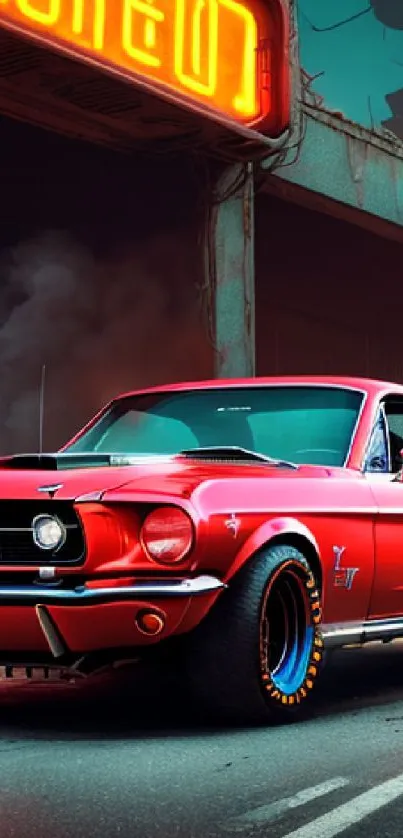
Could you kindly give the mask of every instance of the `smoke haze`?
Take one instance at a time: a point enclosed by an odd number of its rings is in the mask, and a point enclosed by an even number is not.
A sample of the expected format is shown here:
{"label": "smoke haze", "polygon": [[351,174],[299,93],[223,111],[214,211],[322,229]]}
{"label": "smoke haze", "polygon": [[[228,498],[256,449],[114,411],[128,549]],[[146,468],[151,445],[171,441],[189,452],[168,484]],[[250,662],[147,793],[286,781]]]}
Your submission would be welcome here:
{"label": "smoke haze", "polygon": [[6,251],[0,257],[0,453],[37,450],[39,437],[39,395],[42,364],[46,365],[44,449],[49,451],[58,448],[108,400],[123,391],[170,381],[207,377],[212,374],[212,356],[199,311],[197,288],[201,266],[195,266],[195,246],[186,235],[160,234],[102,260],[66,232],[46,232]]}

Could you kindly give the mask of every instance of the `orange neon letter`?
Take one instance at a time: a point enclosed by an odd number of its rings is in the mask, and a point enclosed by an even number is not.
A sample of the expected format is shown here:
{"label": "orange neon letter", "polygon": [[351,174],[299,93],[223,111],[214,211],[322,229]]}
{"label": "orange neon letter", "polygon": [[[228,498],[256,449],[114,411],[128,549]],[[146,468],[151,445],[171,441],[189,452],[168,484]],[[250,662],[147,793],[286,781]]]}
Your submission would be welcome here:
{"label": "orange neon letter", "polygon": [[[124,0],[122,43],[125,51],[133,59],[147,66],[158,68],[161,64],[161,59],[155,54],[157,45],[157,24],[161,24],[165,19],[165,14],[154,6],[153,0]],[[134,37],[138,32],[139,46],[135,46]]]}
{"label": "orange neon letter", "polygon": [[[187,19],[186,10],[187,0],[177,0],[176,5],[174,57],[174,69],[178,80],[192,91],[209,97],[213,96],[216,89],[217,81],[218,37],[218,0],[195,0],[191,22],[191,63],[192,75],[186,72],[184,67],[185,63],[186,25]],[[203,38],[203,27],[207,22],[207,36]],[[202,49],[205,41],[206,49]]]}
{"label": "orange neon letter", "polygon": [[41,11],[35,8],[35,3],[30,0],[16,0],[16,4],[20,11],[28,18],[42,25],[51,27],[59,20],[61,0],[48,0],[47,4],[48,8],[47,11]]}
{"label": "orange neon letter", "polygon": [[[91,46],[95,49],[102,50],[104,43],[105,30],[106,10],[106,0],[93,0],[94,4],[93,19],[93,30]],[[86,21],[85,13],[87,0],[73,0],[73,7],[72,30],[75,35],[82,36],[84,33]]]}
{"label": "orange neon letter", "polygon": [[253,115],[256,111],[256,70],[257,58],[256,53],[258,42],[257,24],[254,16],[251,11],[244,6],[234,0],[219,0],[219,3],[230,11],[242,21],[244,33],[243,54],[240,58],[242,70],[242,74],[241,89],[233,100],[234,108],[244,116]]}

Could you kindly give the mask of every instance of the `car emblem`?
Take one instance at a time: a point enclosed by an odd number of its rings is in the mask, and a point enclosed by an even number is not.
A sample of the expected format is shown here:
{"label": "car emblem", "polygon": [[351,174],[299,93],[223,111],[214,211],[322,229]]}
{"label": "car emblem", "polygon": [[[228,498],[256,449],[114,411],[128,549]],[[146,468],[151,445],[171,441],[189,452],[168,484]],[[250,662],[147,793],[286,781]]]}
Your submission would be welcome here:
{"label": "car emblem", "polygon": [[359,568],[341,568],[341,559],[346,550],[345,546],[340,547],[338,546],[333,546],[333,551],[335,558],[334,566],[333,570],[334,574],[334,587],[339,587],[344,588],[347,590],[351,590],[354,580]]}
{"label": "car emblem", "polygon": [[236,517],[235,513],[232,513],[230,518],[225,521],[225,525],[227,529],[231,532],[234,538],[236,538],[238,534],[241,524],[240,519]]}
{"label": "car emblem", "polygon": [[37,491],[41,493],[48,493],[51,498],[53,498],[57,491],[59,491],[62,487],[63,489],[63,484],[55,484],[51,485],[47,485],[43,486],[37,488]]}

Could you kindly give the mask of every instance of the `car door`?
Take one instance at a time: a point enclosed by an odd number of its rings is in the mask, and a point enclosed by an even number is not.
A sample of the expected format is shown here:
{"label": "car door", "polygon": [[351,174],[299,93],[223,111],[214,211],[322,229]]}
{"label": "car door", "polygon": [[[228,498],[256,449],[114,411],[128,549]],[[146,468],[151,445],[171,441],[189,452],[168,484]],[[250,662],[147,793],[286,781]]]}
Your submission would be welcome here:
{"label": "car door", "polygon": [[382,402],[372,434],[364,466],[366,477],[370,485],[378,511],[374,524],[375,554],[375,573],[368,617],[371,619],[403,616],[403,481],[399,476],[401,465],[400,452],[403,448],[403,399],[398,396],[390,396]]}

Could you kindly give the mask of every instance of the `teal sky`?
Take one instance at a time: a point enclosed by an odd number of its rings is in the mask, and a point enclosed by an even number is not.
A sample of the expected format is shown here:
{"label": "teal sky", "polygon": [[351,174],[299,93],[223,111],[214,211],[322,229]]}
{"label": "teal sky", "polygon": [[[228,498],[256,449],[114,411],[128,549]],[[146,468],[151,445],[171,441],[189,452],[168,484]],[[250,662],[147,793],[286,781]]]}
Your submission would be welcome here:
{"label": "teal sky", "polygon": [[[328,110],[340,111],[349,119],[367,127],[378,126],[393,115],[384,97],[403,88],[403,31],[384,26],[375,16],[370,4],[365,0],[298,0],[301,66],[312,76],[322,73],[311,85],[311,89],[323,97]],[[316,32],[313,27],[320,29],[333,26],[365,10],[369,10],[360,17],[330,31]],[[403,0],[396,0],[396,5],[401,7]],[[402,92],[402,116],[403,112],[403,96]]]}

